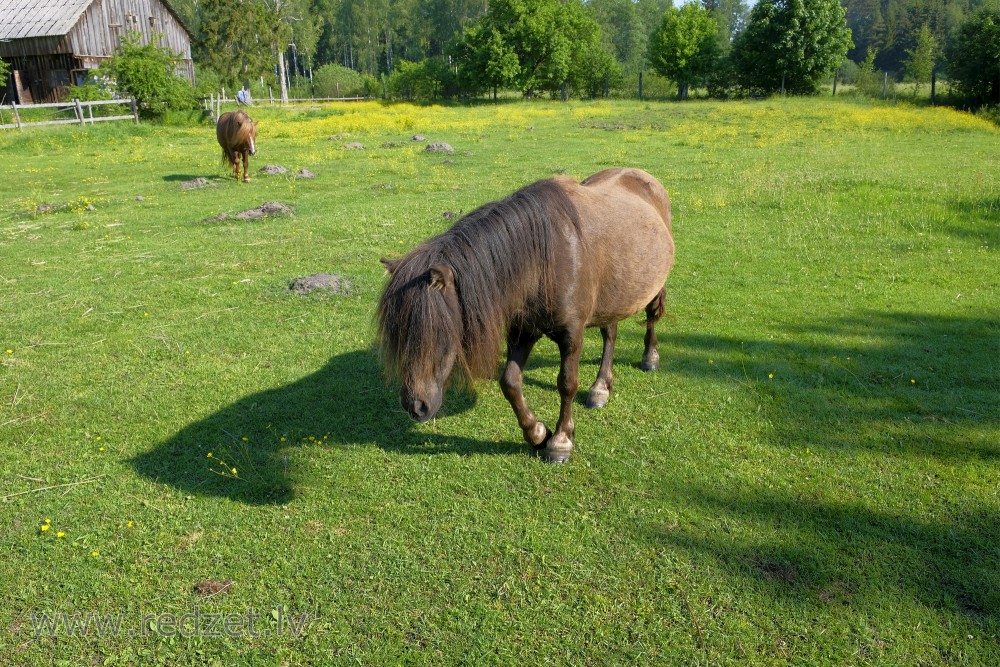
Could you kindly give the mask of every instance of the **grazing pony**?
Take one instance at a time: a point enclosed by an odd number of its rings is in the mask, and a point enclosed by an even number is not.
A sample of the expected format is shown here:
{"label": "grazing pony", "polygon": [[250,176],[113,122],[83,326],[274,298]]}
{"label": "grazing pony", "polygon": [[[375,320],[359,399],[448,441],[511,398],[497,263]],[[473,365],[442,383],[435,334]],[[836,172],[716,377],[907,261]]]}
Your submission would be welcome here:
{"label": "grazing pony", "polygon": [[257,123],[241,110],[221,114],[217,124],[217,139],[222,149],[222,159],[233,167],[235,178],[240,179],[240,170],[239,163],[242,156],[243,172],[243,182],[250,182],[248,175],[248,161],[250,156],[256,154],[255,140]]}
{"label": "grazing pony", "polygon": [[[453,369],[461,369],[466,379],[495,376],[502,342],[506,341],[507,361],[499,380],[502,390],[514,411],[525,438],[545,460],[564,462],[572,453],[574,430],[572,406],[578,387],[578,370],[585,327],[600,327],[604,343],[600,370],[588,393],[587,407],[602,407],[608,401],[613,383],[612,362],[618,322],[644,309],[646,314],[645,349],[640,368],[653,371],[660,365],[654,326],[664,313],[665,283],[674,259],[669,197],[660,182],[639,169],[608,169],[579,182],[564,176],[536,182],[497,202],[487,204],[460,219],[450,230],[421,244],[399,260],[381,260],[391,275],[379,301],[376,317],[380,346],[387,373],[401,382],[400,401],[413,419],[425,423],[437,413]],[[559,347],[561,362],[557,383],[562,405],[554,433],[538,420],[526,403],[522,391],[522,370],[534,345],[544,335]]]}

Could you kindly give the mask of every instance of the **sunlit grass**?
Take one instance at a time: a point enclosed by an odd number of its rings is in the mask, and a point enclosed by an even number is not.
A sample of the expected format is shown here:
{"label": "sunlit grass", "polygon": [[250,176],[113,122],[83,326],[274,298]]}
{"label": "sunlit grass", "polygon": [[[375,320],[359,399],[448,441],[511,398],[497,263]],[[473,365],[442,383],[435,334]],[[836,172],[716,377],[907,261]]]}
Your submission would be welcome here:
{"label": "sunlit grass", "polygon": [[[839,98],[720,103],[512,103],[468,108],[367,103],[256,107],[259,152],[250,165],[281,164],[291,172],[238,184],[221,163],[212,127],[107,124],[0,133],[0,474],[0,636],[12,664],[377,664],[414,663],[992,665],[1000,661],[1000,503],[996,482],[1000,356],[1000,133],[992,124],[952,110],[861,103]],[[672,197],[677,256],[660,333],[661,371],[639,372],[643,327],[638,317],[621,323],[613,399],[597,413],[577,405],[577,452],[564,468],[532,459],[496,383],[448,396],[442,416],[425,426],[412,425],[382,378],[373,345],[372,312],[386,276],[378,258],[398,256],[452,223],[443,214],[469,211],[537,179],[563,173],[580,178],[612,165],[642,167],[661,179]],[[124,614],[124,628],[140,631],[143,615],[188,614],[196,607],[209,613],[258,614],[269,635],[32,637],[34,612]],[[552,422],[558,409],[556,348],[542,342],[529,363],[525,392],[541,418]],[[346,295],[293,295],[292,279],[319,272],[340,274],[352,285]],[[203,223],[271,201],[289,204],[295,216]],[[277,635],[279,609],[310,618],[305,636]],[[600,337],[586,338],[581,385],[596,374]],[[433,140],[452,144],[451,156],[424,150]],[[209,180],[203,189],[181,189],[195,176]],[[292,178],[303,167],[316,179]]]}

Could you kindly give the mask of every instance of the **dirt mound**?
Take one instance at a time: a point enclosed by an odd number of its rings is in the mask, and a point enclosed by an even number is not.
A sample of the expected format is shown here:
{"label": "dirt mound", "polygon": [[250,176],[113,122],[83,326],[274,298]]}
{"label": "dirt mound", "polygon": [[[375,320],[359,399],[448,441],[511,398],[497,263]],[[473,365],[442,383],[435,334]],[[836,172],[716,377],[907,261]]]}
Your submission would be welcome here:
{"label": "dirt mound", "polygon": [[295,178],[311,179],[316,177],[314,173],[306,169],[301,169],[294,174]]}
{"label": "dirt mound", "polygon": [[208,224],[225,221],[231,219],[246,221],[267,217],[283,215],[294,215],[293,209],[279,202],[269,202],[255,208],[246,210],[233,215],[224,212],[203,220],[200,224]]}
{"label": "dirt mound", "polygon": [[256,172],[259,174],[274,175],[287,173],[288,169],[280,165],[268,164],[261,168]]}
{"label": "dirt mound", "polygon": [[346,295],[350,289],[350,282],[341,276],[337,275],[322,273],[318,273],[308,276],[299,278],[293,281],[289,287],[290,291],[300,294],[307,294],[319,290],[335,294]]}
{"label": "dirt mound", "polygon": [[205,187],[210,184],[207,178],[201,177],[196,178],[182,182],[180,186],[182,190],[195,189]]}
{"label": "dirt mound", "polygon": [[443,142],[434,142],[427,145],[424,151],[431,152],[446,152],[450,154],[454,153],[454,149],[447,143]]}

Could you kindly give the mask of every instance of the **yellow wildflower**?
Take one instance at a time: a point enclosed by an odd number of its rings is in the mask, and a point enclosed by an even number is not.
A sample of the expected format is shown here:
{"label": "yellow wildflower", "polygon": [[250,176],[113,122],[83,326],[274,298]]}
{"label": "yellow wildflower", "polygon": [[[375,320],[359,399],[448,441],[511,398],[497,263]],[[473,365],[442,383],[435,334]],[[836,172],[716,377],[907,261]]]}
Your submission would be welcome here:
{"label": "yellow wildflower", "polygon": [[91,556],[96,558],[100,556],[100,552],[95,550],[91,552]]}
{"label": "yellow wildflower", "polygon": [[61,531],[58,531],[56,535],[57,538],[62,538],[65,536],[65,532]]}
{"label": "yellow wildflower", "polygon": [[48,531],[50,529],[50,525],[49,524],[45,524],[41,526],[41,531],[44,532]]}

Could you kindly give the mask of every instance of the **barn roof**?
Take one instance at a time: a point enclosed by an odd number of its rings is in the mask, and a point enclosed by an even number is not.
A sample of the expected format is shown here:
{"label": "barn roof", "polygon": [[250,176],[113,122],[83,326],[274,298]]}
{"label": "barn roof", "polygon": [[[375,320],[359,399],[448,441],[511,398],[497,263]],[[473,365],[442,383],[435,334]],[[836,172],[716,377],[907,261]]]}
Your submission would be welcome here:
{"label": "barn roof", "polygon": [[69,33],[81,16],[94,0],[0,0],[0,39],[18,39],[36,37],[59,36]]}

